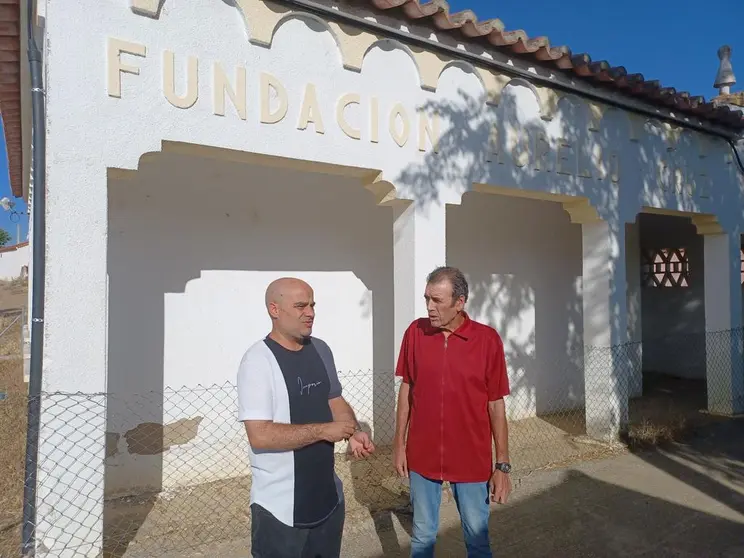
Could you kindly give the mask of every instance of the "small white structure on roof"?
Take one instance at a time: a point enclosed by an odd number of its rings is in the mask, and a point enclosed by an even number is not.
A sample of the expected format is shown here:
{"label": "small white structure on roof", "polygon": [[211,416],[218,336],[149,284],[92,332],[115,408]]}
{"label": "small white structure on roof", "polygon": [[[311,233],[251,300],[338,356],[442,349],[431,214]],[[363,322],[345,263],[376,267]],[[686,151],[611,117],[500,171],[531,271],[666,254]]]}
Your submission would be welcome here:
{"label": "small white structure on roof", "polygon": [[[224,434],[234,417],[199,399],[196,386],[230,383],[246,345],[268,332],[262,290],[279,275],[296,274],[314,285],[318,307],[315,333],[331,345],[349,397],[381,445],[391,437],[395,387],[392,373],[403,328],[424,312],[423,293],[426,273],[445,262],[463,268],[471,281],[470,315],[497,328],[505,340],[512,387],[508,407],[512,420],[584,406],[588,435],[614,438],[627,420],[629,398],[640,393],[641,364],[709,379],[709,408],[722,413],[741,411],[741,238],[744,183],[728,142],[744,129],[742,118],[566,53],[471,21],[454,33],[439,8],[409,0],[404,9],[382,10],[402,2],[308,3],[257,0],[121,1],[40,4],[46,74],[47,220],[44,391],[39,471],[37,556],[97,556],[101,548],[104,495],[192,483],[245,472],[246,463],[226,462],[227,446],[245,441]],[[714,360],[706,343],[640,351],[647,335],[700,333],[720,330]],[[163,428],[188,422],[186,439],[163,450]],[[187,475],[170,464],[198,455]],[[604,88],[575,76],[582,73],[614,85]]]}

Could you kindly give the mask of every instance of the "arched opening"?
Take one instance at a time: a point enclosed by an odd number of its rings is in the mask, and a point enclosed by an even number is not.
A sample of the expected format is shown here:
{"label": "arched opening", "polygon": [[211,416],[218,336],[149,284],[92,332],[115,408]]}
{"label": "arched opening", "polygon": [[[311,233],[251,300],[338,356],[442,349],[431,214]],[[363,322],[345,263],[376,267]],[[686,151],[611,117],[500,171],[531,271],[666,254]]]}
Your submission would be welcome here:
{"label": "arched opening", "polygon": [[[108,293],[107,460],[105,488],[106,498],[151,493],[242,477],[249,473],[244,429],[235,419],[236,408],[234,384],[238,365],[246,349],[269,333],[271,325],[263,302],[266,285],[277,277],[291,275],[307,280],[314,289],[317,306],[314,334],[330,344],[346,397],[360,420],[379,436],[393,427],[394,399],[393,357],[393,208],[377,206],[375,190],[365,189],[364,171],[251,155],[193,146],[189,149],[166,150],[143,157],[138,171],[111,174],[108,186]],[[104,520],[110,542],[115,514],[109,505]]]}

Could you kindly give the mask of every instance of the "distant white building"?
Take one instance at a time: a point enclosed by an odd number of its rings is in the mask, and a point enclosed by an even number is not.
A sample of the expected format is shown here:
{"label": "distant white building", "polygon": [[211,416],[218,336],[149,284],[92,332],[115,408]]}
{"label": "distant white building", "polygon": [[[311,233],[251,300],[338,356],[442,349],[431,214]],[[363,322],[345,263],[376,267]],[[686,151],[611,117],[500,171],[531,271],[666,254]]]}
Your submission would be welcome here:
{"label": "distant white building", "polygon": [[0,280],[11,280],[27,276],[30,258],[29,243],[26,241],[12,245],[0,247]]}
{"label": "distant white building", "polygon": [[[44,405],[40,446],[37,556],[97,556],[101,548],[104,495],[200,481],[207,474],[243,474],[245,465],[223,460],[234,417],[214,414],[198,395],[163,398],[163,389],[232,383],[242,351],[270,327],[263,305],[264,286],[279,275],[298,275],[314,285],[317,303],[316,334],[332,346],[344,385],[381,445],[390,440],[395,388],[392,374],[403,329],[424,312],[423,293],[426,274],[444,262],[463,268],[471,283],[470,315],[496,327],[505,339],[512,389],[507,405],[512,420],[583,406],[589,436],[614,438],[627,420],[629,398],[640,395],[642,367],[707,380],[710,411],[728,413],[744,410],[740,328],[742,324],[741,243],[744,180],[730,145],[744,130],[742,115],[548,43],[466,15],[447,14],[438,4],[410,0],[353,2],[236,0],[40,2],[37,21],[46,77],[46,300],[43,385],[45,392],[84,392],[87,396]],[[29,156],[27,63],[23,44],[18,82],[0,89],[15,194],[28,196]],[[168,452],[149,452],[127,442],[128,434],[185,420],[197,421],[192,437]],[[197,454],[199,467],[175,472],[171,463]],[[720,331],[714,354],[702,333]]]}

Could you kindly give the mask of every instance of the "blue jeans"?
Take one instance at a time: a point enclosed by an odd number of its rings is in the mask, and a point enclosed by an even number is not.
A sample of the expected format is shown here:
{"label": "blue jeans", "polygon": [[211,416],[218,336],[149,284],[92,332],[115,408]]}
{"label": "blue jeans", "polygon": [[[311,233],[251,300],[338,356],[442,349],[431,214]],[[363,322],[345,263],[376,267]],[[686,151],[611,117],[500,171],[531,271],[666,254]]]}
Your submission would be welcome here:
{"label": "blue jeans", "polygon": [[[413,524],[411,546],[411,558],[434,558],[434,548],[439,526],[439,515],[443,481],[431,480],[409,470],[410,490],[413,513]],[[489,497],[487,483],[450,483],[460,516],[468,558],[492,557],[490,546],[488,529],[489,513]]]}

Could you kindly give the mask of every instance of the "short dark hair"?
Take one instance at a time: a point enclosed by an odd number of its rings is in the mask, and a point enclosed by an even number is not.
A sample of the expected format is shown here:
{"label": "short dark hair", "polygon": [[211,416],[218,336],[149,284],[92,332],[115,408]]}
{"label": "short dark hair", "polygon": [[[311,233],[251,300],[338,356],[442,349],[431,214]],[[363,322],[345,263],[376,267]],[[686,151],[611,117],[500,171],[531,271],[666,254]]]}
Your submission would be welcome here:
{"label": "short dark hair", "polygon": [[462,296],[465,302],[468,300],[469,292],[469,288],[468,283],[463,273],[457,268],[449,266],[440,266],[433,270],[427,277],[427,284],[435,284],[445,280],[449,281],[452,285],[453,297],[453,301]]}

